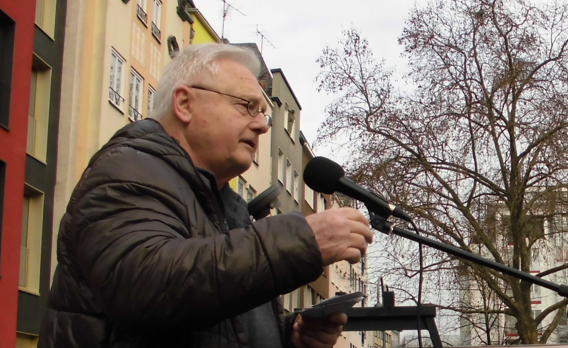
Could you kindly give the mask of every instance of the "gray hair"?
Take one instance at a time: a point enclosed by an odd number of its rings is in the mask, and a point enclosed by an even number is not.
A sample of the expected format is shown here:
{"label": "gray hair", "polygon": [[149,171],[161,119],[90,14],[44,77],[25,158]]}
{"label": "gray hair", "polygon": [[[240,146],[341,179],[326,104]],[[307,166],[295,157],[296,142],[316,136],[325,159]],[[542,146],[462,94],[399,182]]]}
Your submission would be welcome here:
{"label": "gray hair", "polygon": [[234,61],[243,65],[248,68],[255,77],[258,77],[260,70],[260,62],[252,50],[245,48],[228,44],[211,43],[213,44],[207,44],[189,45],[179,52],[176,56],[164,69],[160,79],[154,101],[153,109],[149,117],[158,120],[173,109],[172,98],[174,89],[181,84],[191,85],[198,84],[212,84],[215,77],[219,70],[218,61],[221,59],[226,59]]}

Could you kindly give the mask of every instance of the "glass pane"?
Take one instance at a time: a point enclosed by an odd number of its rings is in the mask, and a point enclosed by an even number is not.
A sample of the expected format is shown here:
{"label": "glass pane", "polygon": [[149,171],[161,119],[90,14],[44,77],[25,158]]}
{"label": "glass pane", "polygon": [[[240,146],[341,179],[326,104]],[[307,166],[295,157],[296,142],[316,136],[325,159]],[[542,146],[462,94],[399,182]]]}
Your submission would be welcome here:
{"label": "glass pane", "polygon": [[151,89],[149,89],[148,92],[148,117],[153,109],[153,105],[154,91]]}
{"label": "glass pane", "polygon": [[159,28],[159,5],[158,1],[154,0],[153,17],[153,21]]}
{"label": "glass pane", "polygon": [[36,69],[32,69],[30,92],[28,119],[28,126],[27,149],[27,153],[34,155],[35,153],[35,128],[36,119],[35,121],[36,106],[37,88],[38,72]]}
{"label": "glass pane", "polygon": [[137,111],[141,110],[140,109],[140,92],[141,82],[139,78],[137,76],[135,79],[135,95],[134,106]]}
{"label": "glass pane", "polygon": [[134,73],[131,72],[130,87],[129,98],[129,102],[131,106],[134,106],[134,89],[135,77]]}
{"label": "glass pane", "polygon": [[238,183],[238,191],[237,191],[240,196],[243,197],[245,183],[239,178]]}
{"label": "glass pane", "polygon": [[24,197],[23,205],[22,224],[22,231],[21,244],[24,248],[28,246],[28,231],[29,209],[29,205],[30,201],[29,197],[25,196]]}
{"label": "glass pane", "polygon": [[24,196],[23,206],[22,221],[21,247],[20,262],[19,286],[25,287],[27,286],[28,254],[28,232],[29,210],[29,204],[30,200],[28,196]]}
{"label": "glass pane", "polygon": [[117,59],[116,66],[116,79],[115,90],[118,94],[122,95],[121,86],[122,88],[122,83],[121,79],[122,75],[122,69],[123,65],[122,61],[121,61]]}
{"label": "glass pane", "polygon": [[111,57],[110,76],[110,87],[115,90],[115,72],[116,62],[117,60],[114,54],[112,54]]}

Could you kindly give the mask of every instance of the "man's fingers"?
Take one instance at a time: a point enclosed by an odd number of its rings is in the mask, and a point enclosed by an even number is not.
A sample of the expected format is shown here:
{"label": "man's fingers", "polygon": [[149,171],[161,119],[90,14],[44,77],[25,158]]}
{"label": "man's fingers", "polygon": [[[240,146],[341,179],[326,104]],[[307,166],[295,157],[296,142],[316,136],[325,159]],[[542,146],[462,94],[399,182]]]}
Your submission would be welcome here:
{"label": "man's fingers", "polygon": [[359,249],[361,253],[363,256],[366,252],[368,244],[364,237],[362,235],[354,233],[351,233],[348,237],[348,247],[353,248]]}
{"label": "man's fingers", "polygon": [[367,242],[369,244],[373,242],[373,233],[367,226],[355,221],[351,221],[350,225],[350,229],[351,233],[359,234],[360,235],[364,237]]}
{"label": "man's fingers", "polygon": [[341,256],[341,259],[347,261],[351,264],[354,264],[360,261],[362,257],[362,254],[360,250],[356,248],[347,248]]}
{"label": "man's fingers", "polygon": [[330,334],[341,334],[343,324],[337,324],[333,322],[326,318],[327,319],[313,319],[303,320],[298,323],[297,330],[304,332],[314,332],[321,331]]}
{"label": "man's fingers", "polygon": [[357,210],[352,208],[344,208],[345,210],[345,216],[349,219],[355,221],[361,222],[362,223],[368,227],[370,226],[367,218],[364,214]]}
{"label": "man's fingers", "polygon": [[346,314],[344,313],[337,313],[333,314],[327,318],[327,321],[333,324],[339,325],[342,326],[346,324],[348,320],[348,318]]}

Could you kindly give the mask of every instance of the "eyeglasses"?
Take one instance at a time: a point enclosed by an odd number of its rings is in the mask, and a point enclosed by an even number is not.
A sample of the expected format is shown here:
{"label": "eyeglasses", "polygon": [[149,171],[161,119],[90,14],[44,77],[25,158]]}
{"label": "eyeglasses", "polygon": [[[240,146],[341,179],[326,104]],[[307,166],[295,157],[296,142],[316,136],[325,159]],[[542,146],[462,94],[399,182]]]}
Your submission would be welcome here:
{"label": "eyeglasses", "polygon": [[249,100],[243,98],[209,89],[203,87],[195,86],[188,86],[188,87],[205,91],[207,91],[234,98],[241,100],[247,104],[247,110],[249,115],[254,118],[259,114],[257,113],[263,113],[267,123],[268,127],[271,127],[271,116],[267,114],[262,112],[257,101]]}

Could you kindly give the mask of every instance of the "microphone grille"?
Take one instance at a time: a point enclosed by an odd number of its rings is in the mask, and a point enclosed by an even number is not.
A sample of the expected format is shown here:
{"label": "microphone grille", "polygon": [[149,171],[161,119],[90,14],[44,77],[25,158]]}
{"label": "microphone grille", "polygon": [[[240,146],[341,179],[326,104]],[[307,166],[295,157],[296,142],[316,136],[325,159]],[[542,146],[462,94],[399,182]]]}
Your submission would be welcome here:
{"label": "microphone grille", "polygon": [[345,173],[343,169],[340,165],[329,159],[324,157],[315,157],[309,161],[305,168],[303,176],[304,177],[304,181],[313,191],[329,194],[334,193],[341,178],[344,177]]}

